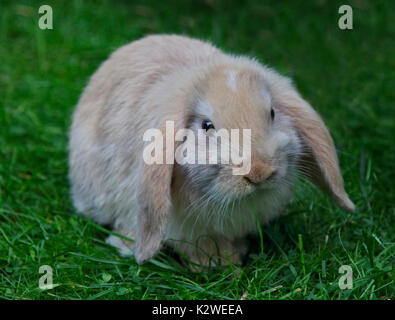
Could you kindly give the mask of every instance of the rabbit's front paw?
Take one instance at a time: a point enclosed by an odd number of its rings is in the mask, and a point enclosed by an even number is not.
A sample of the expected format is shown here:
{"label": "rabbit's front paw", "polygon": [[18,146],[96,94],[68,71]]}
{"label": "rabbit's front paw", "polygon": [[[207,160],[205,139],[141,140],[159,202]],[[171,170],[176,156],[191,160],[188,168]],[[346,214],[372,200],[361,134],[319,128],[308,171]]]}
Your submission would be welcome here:
{"label": "rabbit's front paw", "polygon": [[189,251],[187,255],[192,263],[191,268],[194,269],[202,269],[198,266],[205,267],[224,265],[228,265],[232,264],[241,266],[243,258],[247,252],[247,247],[244,242],[238,242],[232,241],[225,237],[220,235],[216,235],[214,236],[200,238],[194,248]]}
{"label": "rabbit's front paw", "polygon": [[[110,236],[106,238],[106,243],[107,243],[113,246],[118,249],[120,255],[125,257],[132,256],[133,254],[133,242],[119,237],[114,235],[110,235]],[[118,233],[126,237],[132,239],[130,240],[134,239],[133,234],[130,232],[126,232],[122,230],[123,231],[119,231],[115,232]]]}

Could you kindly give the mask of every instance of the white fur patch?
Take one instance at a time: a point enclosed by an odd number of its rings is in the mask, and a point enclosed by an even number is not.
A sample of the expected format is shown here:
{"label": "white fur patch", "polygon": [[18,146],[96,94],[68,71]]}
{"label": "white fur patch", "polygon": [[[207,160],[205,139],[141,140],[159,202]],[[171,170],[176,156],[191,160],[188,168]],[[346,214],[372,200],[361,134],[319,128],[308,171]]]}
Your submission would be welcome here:
{"label": "white fur patch", "polygon": [[282,148],[286,146],[289,143],[290,139],[288,135],[282,132],[278,132],[275,136],[275,141],[280,148]]}
{"label": "white fur patch", "polygon": [[228,87],[232,89],[232,91],[236,91],[237,87],[237,85],[236,72],[233,70],[227,70],[227,76],[228,74],[227,83]]}
{"label": "white fur patch", "polygon": [[111,236],[107,237],[105,242],[117,248],[119,252],[120,255],[125,257],[133,255],[133,251],[132,248],[126,245],[125,244],[119,237],[113,235],[109,235]]}
{"label": "white fur patch", "polygon": [[213,115],[213,111],[211,105],[206,101],[199,100],[197,104],[197,110],[196,110],[199,115],[209,117],[207,118],[211,118]]}
{"label": "white fur patch", "polygon": [[271,95],[268,89],[267,88],[263,88],[262,91],[263,96],[267,102],[269,106],[271,105],[272,101]]}

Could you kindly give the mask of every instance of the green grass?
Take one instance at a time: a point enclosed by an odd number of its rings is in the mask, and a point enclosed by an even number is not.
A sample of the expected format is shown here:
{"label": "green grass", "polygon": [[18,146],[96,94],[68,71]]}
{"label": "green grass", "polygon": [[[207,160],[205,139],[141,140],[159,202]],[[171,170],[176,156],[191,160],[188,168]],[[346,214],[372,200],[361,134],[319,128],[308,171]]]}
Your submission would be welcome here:
{"label": "green grass", "polygon": [[[342,31],[337,26],[339,6],[345,1],[245,1],[228,6],[225,1],[135,1],[0,1],[0,299],[223,299],[377,299],[394,298],[395,138],[395,58],[394,29],[395,3],[391,1],[346,1],[354,7],[354,30]],[[241,275],[234,277],[237,267],[218,269],[210,273],[192,273],[168,254],[161,253],[153,261],[140,266],[132,259],[121,258],[114,249],[105,244],[106,232],[91,222],[76,215],[69,199],[69,185],[67,179],[67,140],[71,113],[89,77],[99,65],[116,48],[149,33],[178,33],[210,40],[226,51],[255,56],[265,63],[292,77],[303,95],[321,114],[332,134],[338,149],[346,187],[357,208],[352,214],[341,211],[326,197],[310,186],[297,191],[296,199],[289,207],[289,214],[262,228],[262,235],[251,239],[252,252],[246,266],[239,270]],[[38,8],[42,4],[51,4],[54,14],[54,30],[42,31],[37,26]],[[42,291],[38,287],[40,265],[53,266],[55,289]],[[354,277],[353,289],[339,290],[340,265],[351,265]]]}

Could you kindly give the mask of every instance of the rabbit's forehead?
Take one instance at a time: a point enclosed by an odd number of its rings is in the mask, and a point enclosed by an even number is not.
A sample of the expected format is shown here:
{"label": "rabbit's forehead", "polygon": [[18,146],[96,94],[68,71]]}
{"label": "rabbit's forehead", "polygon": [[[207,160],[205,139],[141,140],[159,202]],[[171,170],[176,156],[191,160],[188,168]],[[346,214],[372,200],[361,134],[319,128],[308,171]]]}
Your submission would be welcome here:
{"label": "rabbit's forehead", "polygon": [[212,119],[221,125],[221,127],[232,128],[239,128],[262,129],[270,116],[271,102],[271,97],[269,89],[265,86],[259,75],[248,70],[233,68],[225,68],[218,69],[211,77],[208,82],[208,89],[206,93],[206,97],[200,104],[200,108],[205,109],[207,113],[211,113]]}

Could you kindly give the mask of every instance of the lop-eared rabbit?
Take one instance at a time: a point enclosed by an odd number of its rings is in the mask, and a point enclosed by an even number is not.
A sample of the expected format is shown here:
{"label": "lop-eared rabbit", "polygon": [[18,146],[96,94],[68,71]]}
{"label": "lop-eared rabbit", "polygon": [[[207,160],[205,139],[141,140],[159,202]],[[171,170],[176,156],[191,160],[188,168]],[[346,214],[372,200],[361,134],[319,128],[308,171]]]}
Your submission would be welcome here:
{"label": "lop-eared rabbit", "polygon": [[[267,222],[281,214],[292,197],[295,177],[298,170],[326,193],[343,209],[353,212],[354,206],[345,191],[332,138],[318,114],[298,93],[289,79],[247,57],[228,55],[208,43],[182,36],[170,35],[152,35],[133,42],[118,49],[104,62],[91,78],[80,99],[73,115],[69,146],[69,159],[72,202],[78,211],[100,224],[111,225],[114,231],[134,241],[129,241],[112,235],[106,240],[120,249],[121,254],[134,254],[138,264],[150,259],[166,244],[183,253],[193,262],[205,265],[229,262],[239,264],[246,249],[243,239],[247,234],[256,232],[258,224]],[[251,150],[247,160],[251,168],[244,174],[234,174],[234,169],[241,164],[227,163],[210,164],[169,162],[148,164],[143,158],[144,150],[150,142],[144,140],[144,134],[154,129],[165,135],[167,120],[174,124],[174,130],[190,129],[199,144],[210,142],[219,130],[249,129]],[[174,140],[174,150],[186,140]],[[171,144],[165,143],[162,150],[165,155]]]}

